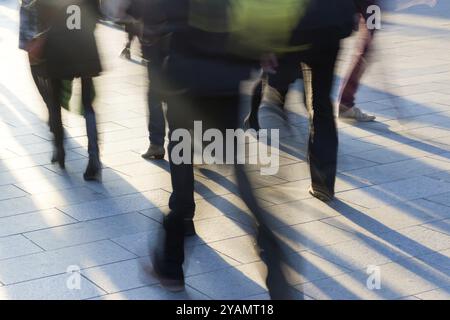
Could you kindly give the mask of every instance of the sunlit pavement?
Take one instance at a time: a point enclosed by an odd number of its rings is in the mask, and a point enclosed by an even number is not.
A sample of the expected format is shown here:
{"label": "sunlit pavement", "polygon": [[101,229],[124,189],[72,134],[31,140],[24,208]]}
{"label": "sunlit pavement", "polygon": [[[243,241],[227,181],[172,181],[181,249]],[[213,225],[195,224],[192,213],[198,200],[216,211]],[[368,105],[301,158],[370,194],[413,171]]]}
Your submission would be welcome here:
{"label": "sunlit pavement", "polygon": [[[170,187],[167,162],[146,162],[139,156],[148,146],[146,123],[146,70],[138,64],[125,61],[117,57],[126,38],[121,31],[99,25],[98,34],[104,59],[105,73],[96,81],[98,97],[95,104],[100,124],[102,157],[104,165],[103,183],[85,183],[81,177],[87,162],[84,119],[74,114],[63,113],[66,132],[67,173],[50,163],[52,145],[46,122],[46,110],[32,82],[24,53],[17,49],[18,15],[16,1],[2,0],[0,8],[0,299],[268,299],[263,277],[266,272],[252,245],[254,230],[246,208],[237,195],[232,173],[228,168],[196,167],[198,204],[196,219],[198,237],[188,240],[186,271],[186,292],[171,294],[161,289],[155,280],[144,273],[143,267],[149,264],[149,250],[161,226],[162,213],[166,213]],[[290,281],[303,299],[449,299],[450,292],[450,3],[442,0],[436,9],[417,8],[383,18],[385,31],[379,32],[371,66],[358,96],[358,107],[377,116],[377,122],[356,125],[340,121],[340,151],[336,201],[328,206],[310,197],[307,191],[309,175],[304,156],[307,123],[299,92],[294,90],[290,98],[290,130],[281,130],[282,142],[279,174],[272,176],[260,176],[258,171],[251,171],[257,195],[274,216],[273,221],[279,235],[289,248],[288,272]],[[354,37],[345,42],[338,73],[342,75],[351,58]],[[263,111],[263,124],[277,125],[271,116]]]}

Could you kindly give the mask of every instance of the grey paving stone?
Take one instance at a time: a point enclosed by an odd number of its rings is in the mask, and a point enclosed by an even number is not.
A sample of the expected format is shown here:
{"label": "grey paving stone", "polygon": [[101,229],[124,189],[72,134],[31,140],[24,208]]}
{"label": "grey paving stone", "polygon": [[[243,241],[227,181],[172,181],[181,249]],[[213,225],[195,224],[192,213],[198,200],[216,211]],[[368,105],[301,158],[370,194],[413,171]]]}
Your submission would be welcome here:
{"label": "grey paving stone", "polygon": [[450,236],[450,218],[448,219],[430,222],[425,224],[422,224],[423,227],[430,229],[446,234]]}
{"label": "grey paving stone", "polygon": [[301,224],[290,227],[277,228],[276,233],[285,244],[287,251],[299,252],[312,249],[318,247],[334,244],[347,241],[354,239],[354,235],[350,233],[319,221],[312,222]]}
{"label": "grey paving stone", "polygon": [[140,257],[145,257],[149,255],[151,246],[156,240],[158,235],[156,230],[153,230],[149,232],[142,232],[129,235],[121,236],[116,238],[112,238],[111,240],[127,250]]}
{"label": "grey paving stone", "polygon": [[6,185],[13,184],[26,181],[39,180],[37,179],[51,178],[57,176],[57,174],[51,171],[44,168],[38,167],[31,167],[33,168],[28,168],[3,172],[0,173],[0,185]]}
{"label": "grey paving stone", "polygon": [[27,193],[20,189],[12,185],[7,185],[5,186],[0,186],[0,201],[8,199],[21,197],[27,195]]}
{"label": "grey paving stone", "polygon": [[441,193],[433,196],[430,196],[426,198],[426,199],[433,202],[444,205],[448,206],[450,202],[450,192],[445,192],[444,190],[445,193],[438,192]]}
{"label": "grey paving stone", "polygon": [[447,288],[442,288],[433,290],[418,294],[414,295],[419,299],[424,300],[447,300],[447,302],[450,298],[450,287],[445,287]]}
{"label": "grey paving stone", "polygon": [[34,280],[11,285],[0,287],[0,299],[3,300],[79,300],[92,298],[98,296],[103,295],[105,292],[81,276],[80,283],[80,289],[70,289],[67,284],[70,274],[63,274]]}
{"label": "grey paving stone", "polygon": [[54,209],[49,209],[40,211],[12,216],[8,217],[0,218],[0,237],[16,234],[24,233],[38,230],[50,228],[73,223],[77,221],[58,210]]}
{"label": "grey paving stone", "polygon": [[231,266],[235,266],[240,265],[240,263],[227,256],[215,251],[213,248],[208,245],[198,245],[200,246],[189,247],[184,251],[186,251],[185,256],[184,271],[186,277],[202,274],[218,270],[227,268]]}
{"label": "grey paving stone", "polygon": [[417,176],[429,174],[439,171],[445,170],[449,164],[445,162],[427,158],[423,158],[419,159],[413,159],[366,168],[351,171],[350,174],[361,179],[364,179],[375,184],[379,184],[402,179],[411,178]]}
{"label": "grey paving stone", "polygon": [[42,249],[21,235],[12,235],[14,236],[4,237],[0,238],[0,260],[12,258],[20,256],[24,256],[30,254],[36,253],[42,251]]}
{"label": "grey paving stone", "polygon": [[89,268],[82,271],[83,276],[85,277],[108,293],[114,293],[142,287],[158,283],[158,280],[148,274],[145,269],[149,263],[149,258],[139,258],[110,264],[98,267]]}
{"label": "grey paving stone", "polygon": [[113,198],[88,202],[76,205],[58,208],[63,212],[78,220],[88,220],[111,216],[131,212],[162,206],[168,204],[169,193],[162,190],[153,190],[155,191],[150,191],[139,194],[140,193]]}
{"label": "grey paving stone", "polygon": [[263,200],[270,202],[274,204],[281,204],[298,200],[307,199],[312,197],[308,194],[308,189],[310,185],[309,179],[301,180],[271,187],[261,188],[255,191],[255,195]]}
{"label": "grey paving stone", "polygon": [[65,176],[56,176],[56,177],[31,181],[17,183],[14,185],[28,193],[33,194],[38,194],[57,191],[61,190],[70,189],[83,186],[84,182],[81,177]]}
{"label": "grey paving stone", "polygon": [[131,259],[136,256],[110,241],[101,241],[84,245],[66,248],[53,251],[49,251],[15,258],[14,259],[4,260],[0,266],[0,281],[5,284],[10,284],[65,273],[70,266],[79,266],[81,269]]}
{"label": "grey paving stone", "polygon": [[436,231],[419,226],[416,226],[405,229],[403,229],[401,233],[394,231],[383,235],[382,238],[404,252],[413,256],[418,256],[432,253],[436,251],[441,251],[450,248],[450,236]]}
{"label": "grey paving stone", "polygon": [[[346,171],[358,169],[365,168],[377,165],[377,162],[374,162],[374,159],[370,158],[366,158],[369,160],[360,159],[354,156],[347,155],[343,155],[338,158],[338,171]],[[371,152],[370,151],[362,153],[362,154],[366,154]]]}
{"label": "grey paving stone", "polygon": [[218,241],[230,238],[237,237],[249,234],[255,231],[252,228],[229,219],[225,217],[219,217],[217,218],[207,219],[196,222],[195,226],[197,234],[201,240],[207,243]]}
{"label": "grey paving stone", "polygon": [[380,235],[392,231],[423,224],[428,222],[441,220],[449,216],[450,212],[449,208],[423,199],[420,199],[396,204],[394,206],[387,206],[371,209],[362,209],[354,205],[348,205],[342,204],[342,216],[330,217],[321,221],[347,231],[365,235]]}
{"label": "grey paving stone", "polygon": [[170,178],[170,174],[166,172],[158,173],[124,179],[117,179],[105,182],[101,184],[92,184],[87,187],[95,191],[103,194],[109,197],[114,197],[123,195],[132,194],[138,192],[144,192],[156,189],[169,188],[171,185]]}
{"label": "grey paving stone", "polygon": [[327,260],[344,267],[349,270],[353,270],[364,269],[371,265],[380,265],[410,257],[410,256],[402,251],[381,238],[376,237],[370,238],[372,237],[359,236],[357,240],[340,243],[332,245],[311,249],[312,252]]}
{"label": "grey paving stone", "polygon": [[251,264],[235,268],[229,268],[186,278],[186,283],[190,286],[212,298],[213,299],[232,300],[239,299],[253,295],[264,293],[266,290],[261,274],[265,272],[262,265],[258,263]]}
{"label": "grey paving stone", "polygon": [[256,240],[251,236],[243,236],[215,242],[209,244],[210,247],[219,252],[243,264],[246,264],[258,261],[260,260],[259,254],[256,245]]}
{"label": "grey paving stone", "polygon": [[417,259],[421,260],[429,265],[434,267],[439,270],[444,270],[442,271],[448,274],[448,270],[450,270],[450,249],[449,249],[441,251],[429,253],[424,255],[418,256]]}
{"label": "grey paving stone", "polygon": [[290,285],[295,285],[311,282],[317,280],[335,276],[349,272],[350,270],[316,255],[310,252],[301,252],[287,256],[287,262],[284,268],[284,272]]}
{"label": "grey paving stone", "polygon": [[119,292],[119,293],[102,296],[101,299],[108,300],[210,300],[210,298],[194,289],[187,286],[185,291],[178,293],[171,293],[157,285],[152,286],[144,287],[126,291]]}
{"label": "grey paving stone", "polygon": [[422,198],[428,198],[433,195],[445,192],[450,188],[450,184],[425,177],[416,177],[383,184],[355,190],[345,191],[337,194],[337,197],[342,200],[354,203],[367,208],[374,208],[388,205],[392,205],[401,202]]}
{"label": "grey paving stone", "polygon": [[38,231],[26,233],[25,236],[46,250],[53,250],[65,247],[118,237],[122,236],[151,230],[159,227],[160,224],[138,213],[129,213],[100,219],[76,223],[65,226],[56,227]]}
{"label": "grey paving stone", "polygon": [[380,290],[370,290],[366,285],[369,276],[365,270],[358,271],[326,279],[300,285],[298,289],[308,295],[315,299],[342,299],[346,300],[351,299],[395,299],[413,295],[421,292],[435,289],[449,282],[449,277],[444,276],[434,269],[416,260],[409,260],[402,264],[391,263],[380,266],[381,286]]}

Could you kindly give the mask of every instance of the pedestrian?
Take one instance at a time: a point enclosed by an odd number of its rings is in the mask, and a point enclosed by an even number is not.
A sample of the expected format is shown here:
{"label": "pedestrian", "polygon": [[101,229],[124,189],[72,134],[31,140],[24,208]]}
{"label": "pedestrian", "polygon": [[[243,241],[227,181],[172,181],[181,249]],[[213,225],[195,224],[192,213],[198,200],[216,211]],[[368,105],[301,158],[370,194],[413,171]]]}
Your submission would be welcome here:
{"label": "pedestrian", "polygon": [[[230,2],[175,0],[155,1],[157,5],[147,7],[146,12],[161,13],[164,18],[155,20],[156,29],[170,34],[169,48],[162,74],[163,91],[168,107],[167,115],[169,126],[169,158],[173,191],[169,200],[170,213],[164,220],[164,234],[159,243],[158,250],[152,257],[154,273],[164,287],[175,292],[184,289],[184,237],[195,230],[192,220],[195,211],[194,190],[194,178],[192,161],[178,161],[172,152],[179,142],[172,134],[178,129],[193,130],[195,120],[202,121],[203,129],[215,128],[221,131],[239,128],[240,82],[247,79],[255,65],[256,56],[239,51],[239,46],[230,48],[229,39],[233,39],[226,13],[230,12]],[[311,45],[311,50],[280,56],[280,60],[291,59],[308,64],[311,71],[308,75],[314,92],[310,92],[312,104],[315,111],[313,136],[310,143],[314,192],[319,192],[322,187],[327,195],[334,191],[337,150],[337,135],[330,96],[340,39],[349,35],[353,27],[354,6],[348,1],[331,5],[327,0],[310,1],[304,17],[293,33],[288,35],[292,37],[291,46],[295,48]],[[258,241],[269,270],[267,283],[272,298],[288,298],[287,281],[282,275],[281,260],[282,253],[274,235],[254,197],[242,166],[236,164],[236,170],[240,193],[257,220],[259,227]],[[252,10],[263,5],[254,1]],[[271,2],[275,9],[282,2]],[[184,149],[179,156],[184,159]],[[247,44],[246,37],[240,44]]]}
{"label": "pedestrian", "polygon": [[99,180],[101,176],[101,165],[99,151],[96,117],[93,105],[95,93],[93,78],[99,76],[102,70],[94,32],[99,14],[99,4],[97,0],[67,0],[55,2],[50,0],[39,0],[41,16],[48,26],[48,30],[45,34],[45,45],[43,57],[45,61],[47,75],[51,82],[51,98],[49,112],[50,127],[54,136],[55,154],[53,160],[58,162],[64,169],[65,154],[64,147],[64,133],[61,115],[61,104],[65,81],[80,78],[81,82],[83,114],[85,118],[88,143],[89,162],[83,176],[86,181]]}

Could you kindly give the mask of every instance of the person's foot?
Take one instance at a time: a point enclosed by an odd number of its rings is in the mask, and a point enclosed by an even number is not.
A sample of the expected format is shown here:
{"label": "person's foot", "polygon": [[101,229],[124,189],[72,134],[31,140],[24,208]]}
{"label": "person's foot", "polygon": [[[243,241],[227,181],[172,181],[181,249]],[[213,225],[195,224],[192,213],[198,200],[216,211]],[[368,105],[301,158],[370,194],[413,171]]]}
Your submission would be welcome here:
{"label": "person's foot", "polygon": [[[195,226],[194,223],[192,219],[184,219],[183,225],[184,229],[184,236],[187,237],[195,236],[196,234]],[[163,224],[165,226],[167,222],[167,217],[164,217]]]}
{"label": "person's foot", "polygon": [[339,117],[345,119],[350,119],[355,120],[359,122],[370,122],[375,120],[376,118],[375,116],[367,114],[361,111],[362,110],[356,107],[348,108],[346,108],[341,106],[340,109],[339,113]]}
{"label": "person's foot", "polygon": [[176,267],[170,266],[164,261],[163,256],[156,252],[151,259],[153,267],[151,271],[152,276],[158,279],[162,287],[169,291],[174,292],[179,292],[184,290],[185,288],[184,274],[183,271],[182,266]]}
{"label": "person's foot", "polygon": [[65,169],[65,151],[63,147],[55,147],[52,154],[51,163],[58,163],[61,169]]}
{"label": "person's foot", "polygon": [[120,57],[128,60],[131,60],[131,53],[130,49],[126,47],[127,48],[124,48],[120,54]]}
{"label": "person's foot", "polygon": [[83,177],[85,181],[100,181],[101,179],[101,164],[99,160],[98,159],[90,158],[89,161],[88,165],[84,174]]}
{"label": "person's foot", "polygon": [[165,150],[163,146],[152,144],[151,143],[147,151],[143,154],[142,153],[142,158],[149,160],[153,160],[154,159],[160,160],[164,158],[165,154]]}
{"label": "person's foot", "polygon": [[309,192],[310,194],[321,201],[326,202],[330,202],[334,199],[334,195],[330,194],[331,193],[324,191],[326,190],[313,189],[312,185],[311,187],[310,185]]}

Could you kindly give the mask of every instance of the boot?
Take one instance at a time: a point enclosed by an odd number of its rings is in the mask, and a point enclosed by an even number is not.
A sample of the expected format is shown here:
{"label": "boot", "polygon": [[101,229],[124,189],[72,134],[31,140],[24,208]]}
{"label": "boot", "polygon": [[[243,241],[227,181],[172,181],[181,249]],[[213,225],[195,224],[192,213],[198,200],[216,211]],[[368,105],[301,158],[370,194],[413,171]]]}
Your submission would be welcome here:
{"label": "boot", "polygon": [[58,146],[60,147],[55,146],[53,150],[52,158],[51,159],[51,163],[58,163],[61,169],[65,169],[65,151],[63,146]]}
{"label": "boot", "polygon": [[85,172],[83,176],[85,181],[100,181],[101,179],[101,164],[98,156],[96,157],[90,156],[89,159],[88,165]]}
{"label": "boot", "polygon": [[95,114],[93,112],[85,114],[86,124],[88,139],[88,145],[89,161],[88,165],[84,174],[84,179],[87,181],[91,181],[95,180],[100,181],[101,179],[101,164],[99,154],[98,139],[98,135],[97,131]]}

